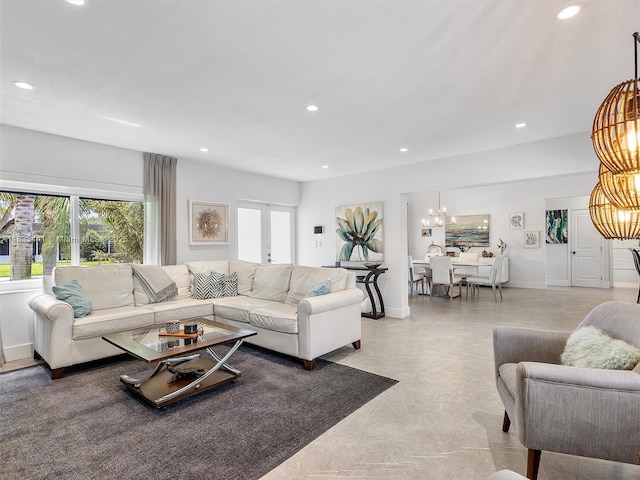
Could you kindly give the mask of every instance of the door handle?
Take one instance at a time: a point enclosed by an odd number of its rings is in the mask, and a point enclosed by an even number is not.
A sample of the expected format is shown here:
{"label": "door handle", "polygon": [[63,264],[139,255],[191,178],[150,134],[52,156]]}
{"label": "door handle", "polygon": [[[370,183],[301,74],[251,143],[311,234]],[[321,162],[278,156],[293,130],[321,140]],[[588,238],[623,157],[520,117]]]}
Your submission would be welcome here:
{"label": "door handle", "polygon": [[571,251],[573,252],[571,253],[575,255],[576,253],[576,251]]}

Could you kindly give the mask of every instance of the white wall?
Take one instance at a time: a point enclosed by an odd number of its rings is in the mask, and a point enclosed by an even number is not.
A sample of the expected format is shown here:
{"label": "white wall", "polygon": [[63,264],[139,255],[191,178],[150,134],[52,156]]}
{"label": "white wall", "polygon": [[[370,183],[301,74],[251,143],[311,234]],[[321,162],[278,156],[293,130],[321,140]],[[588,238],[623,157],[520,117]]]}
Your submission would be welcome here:
{"label": "white wall", "polygon": [[[247,200],[280,205],[297,206],[300,200],[300,184],[296,182],[219,167],[202,163],[179,160],[177,178],[177,263],[184,263],[188,261],[237,258],[237,210],[236,205],[238,200]],[[188,200],[208,201],[229,204],[230,230],[230,241],[228,245],[203,246],[190,246],[188,234],[189,225],[188,212]]]}
{"label": "white wall", "polygon": [[[143,154],[139,152],[1,125],[0,130],[0,189],[29,188],[48,193],[93,195],[103,197],[143,200]],[[240,199],[295,206],[299,203],[299,183],[234,170],[178,158],[177,177],[177,198],[178,262],[183,263],[192,260],[230,258],[236,256],[235,203]],[[38,290],[37,281],[23,282],[0,282],[0,324],[4,349],[8,359],[13,360],[31,355],[33,342],[32,313],[27,304],[28,297]],[[188,246],[188,203],[189,199],[228,203],[230,207],[230,244],[223,246]]]}
{"label": "white wall", "polygon": [[[499,235],[511,246],[510,257],[518,247],[517,237],[507,230],[506,218],[509,212],[525,211],[525,229],[544,231],[544,213],[547,198],[551,196],[588,196],[597,180],[598,159],[593,151],[589,134],[585,132],[555,139],[398,167],[356,175],[302,183],[299,213],[299,263],[321,265],[334,262],[336,254],[335,206],[378,201],[384,201],[385,235],[385,264],[390,270],[380,278],[388,316],[403,317],[409,314],[407,290],[407,252],[409,241],[407,234],[407,221],[418,222],[425,216],[421,213],[411,220],[407,205],[411,192],[460,191],[459,196],[446,199],[449,212],[474,213],[490,213],[496,220],[496,229],[492,231],[492,244],[497,245]],[[545,284],[543,245],[539,252],[523,251],[522,258],[513,261],[510,274],[514,273],[513,284],[524,286],[541,286]],[[322,237],[321,246],[312,247],[314,225],[324,225],[326,233]],[[520,182],[525,179],[548,179],[542,192],[539,184],[530,181],[515,185],[499,185],[508,182]],[[437,193],[433,205],[437,208]]]}

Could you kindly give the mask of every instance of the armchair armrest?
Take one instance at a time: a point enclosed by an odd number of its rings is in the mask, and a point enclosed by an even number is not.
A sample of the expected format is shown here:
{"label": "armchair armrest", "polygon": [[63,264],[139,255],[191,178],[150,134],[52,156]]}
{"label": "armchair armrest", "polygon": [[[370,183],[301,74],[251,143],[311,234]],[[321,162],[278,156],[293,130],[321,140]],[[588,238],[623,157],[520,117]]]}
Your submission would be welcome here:
{"label": "armchair armrest", "polygon": [[515,414],[516,430],[520,440],[527,448],[552,451],[637,464],[640,447],[640,374],[632,371],[624,371],[581,368],[531,362],[521,362],[516,368],[516,397]]}
{"label": "armchair armrest", "polygon": [[526,361],[553,364],[559,363],[561,355],[571,332],[567,332],[511,327],[496,327],[493,332],[493,342],[495,369],[496,379],[499,375],[498,368],[505,363],[517,363]]}

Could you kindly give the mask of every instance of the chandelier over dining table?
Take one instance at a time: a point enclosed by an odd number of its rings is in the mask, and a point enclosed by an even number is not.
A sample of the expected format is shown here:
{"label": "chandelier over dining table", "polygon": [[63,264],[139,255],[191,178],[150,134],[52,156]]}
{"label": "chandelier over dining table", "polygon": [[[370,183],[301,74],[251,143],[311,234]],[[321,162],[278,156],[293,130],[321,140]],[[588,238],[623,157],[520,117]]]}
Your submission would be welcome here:
{"label": "chandelier over dining table", "polygon": [[[438,209],[435,213],[432,208],[428,210],[429,218],[425,220],[424,218],[422,221],[423,226],[429,227],[431,226],[438,227],[443,227],[447,222],[447,216],[446,207],[441,207],[441,195],[439,190],[438,193]],[[455,217],[449,217],[449,224],[455,224],[456,222]]]}

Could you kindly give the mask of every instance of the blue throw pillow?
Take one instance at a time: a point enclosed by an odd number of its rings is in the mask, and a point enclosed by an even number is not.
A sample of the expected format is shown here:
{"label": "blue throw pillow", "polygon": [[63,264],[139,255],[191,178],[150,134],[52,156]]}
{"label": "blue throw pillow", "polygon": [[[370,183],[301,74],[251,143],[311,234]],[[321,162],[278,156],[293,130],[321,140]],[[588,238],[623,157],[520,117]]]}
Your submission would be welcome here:
{"label": "blue throw pillow", "polygon": [[79,318],[88,315],[92,310],[92,305],[89,299],[79,283],[75,280],[72,281],[59,286],[53,286],[52,289],[57,299],[67,302],[72,306],[75,318]]}
{"label": "blue throw pillow", "polygon": [[331,292],[331,286],[329,280],[325,280],[324,282],[313,287],[304,297],[305,298],[324,295]]}

